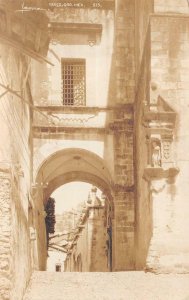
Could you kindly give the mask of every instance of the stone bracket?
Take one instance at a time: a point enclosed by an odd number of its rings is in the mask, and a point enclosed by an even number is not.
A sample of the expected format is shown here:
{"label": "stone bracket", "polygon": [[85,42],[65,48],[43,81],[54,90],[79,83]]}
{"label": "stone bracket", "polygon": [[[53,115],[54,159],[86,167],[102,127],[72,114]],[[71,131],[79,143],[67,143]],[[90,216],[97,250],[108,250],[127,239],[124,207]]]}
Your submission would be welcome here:
{"label": "stone bracket", "polygon": [[144,173],[143,178],[147,181],[159,180],[164,178],[167,179],[171,179],[175,178],[178,173],[179,173],[179,169],[175,167],[167,169],[163,169],[162,167],[147,167],[144,171]]}

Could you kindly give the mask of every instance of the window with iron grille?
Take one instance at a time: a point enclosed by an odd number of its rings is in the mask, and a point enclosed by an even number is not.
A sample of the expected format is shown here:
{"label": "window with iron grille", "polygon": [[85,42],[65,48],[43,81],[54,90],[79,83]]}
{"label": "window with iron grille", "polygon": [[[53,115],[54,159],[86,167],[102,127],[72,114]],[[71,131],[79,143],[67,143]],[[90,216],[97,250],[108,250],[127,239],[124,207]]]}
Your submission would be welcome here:
{"label": "window with iron grille", "polygon": [[62,59],[62,87],[63,101],[63,105],[67,105],[82,106],[86,104],[85,96],[86,74],[85,59]]}

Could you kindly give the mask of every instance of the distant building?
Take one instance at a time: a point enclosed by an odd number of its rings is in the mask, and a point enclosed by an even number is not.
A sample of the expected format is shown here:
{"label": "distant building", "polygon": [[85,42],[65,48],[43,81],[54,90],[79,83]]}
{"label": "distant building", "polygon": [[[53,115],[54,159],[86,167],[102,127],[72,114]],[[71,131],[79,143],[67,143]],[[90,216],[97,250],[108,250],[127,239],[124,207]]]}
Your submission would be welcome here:
{"label": "distant building", "polygon": [[69,271],[74,272],[74,271],[85,272],[100,271],[102,272],[111,271],[111,238],[110,227],[108,223],[108,217],[107,206],[96,195],[97,190],[96,187],[92,187],[85,207],[81,215],[74,234],[73,239],[69,243],[67,247],[67,254],[65,262],[65,271]]}
{"label": "distant building", "polygon": [[64,262],[66,258],[66,254],[60,251],[56,250],[49,249],[48,251],[47,266],[47,271],[54,272],[64,272]]}

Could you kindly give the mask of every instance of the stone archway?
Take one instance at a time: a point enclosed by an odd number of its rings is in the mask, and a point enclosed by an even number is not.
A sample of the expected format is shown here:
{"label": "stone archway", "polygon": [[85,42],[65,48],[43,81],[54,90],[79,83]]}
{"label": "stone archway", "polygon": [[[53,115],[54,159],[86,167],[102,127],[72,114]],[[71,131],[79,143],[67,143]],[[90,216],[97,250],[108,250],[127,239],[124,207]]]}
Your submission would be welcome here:
{"label": "stone archway", "polygon": [[[36,222],[37,240],[39,252],[45,253],[46,249],[46,240],[44,220],[44,214],[40,211],[43,211],[45,205],[53,191],[59,187],[67,183],[77,181],[89,183],[94,185],[98,188],[105,193],[111,213],[113,218],[113,191],[112,186],[113,180],[111,175],[103,159],[97,155],[87,150],[82,149],[78,148],[72,148],[68,149],[64,149],[56,152],[48,157],[43,163],[40,167],[37,174],[33,191],[33,198],[38,211],[38,215],[41,221]],[[44,266],[44,255],[38,258],[43,261]]]}
{"label": "stone archway", "polygon": [[39,190],[42,186],[43,194],[43,203],[50,196],[52,192],[60,186],[67,183],[74,181],[80,181],[90,183],[95,185],[103,191],[105,191],[109,199],[112,200],[111,192],[113,180],[104,160],[97,155],[87,150],[82,149],[78,148],[71,148],[58,151],[52,155],[47,158],[43,163],[38,170],[35,183],[35,187]]}
{"label": "stone archway", "polygon": [[134,195],[133,186],[129,187],[124,184],[117,184],[117,179],[113,177],[108,168],[104,159],[90,151],[79,148],[68,148],[56,152],[48,157],[42,164],[38,170],[33,190],[33,197],[37,213],[36,229],[38,233],[37,238],[39,258],[38,261],[43,261],[43,266],[45,263],[44,258],[44,254],[46,250],[46,238],[44,234],[45,230],[44,223],[44,205],[53,191],[63,184],[75,181],[81,181],[93,184],[107,195],[111,209],[111,221],[112,261],[112,270],[118,271],[123,270],[133,270],[135,267],[134,239],[135,235],[134,228]]}

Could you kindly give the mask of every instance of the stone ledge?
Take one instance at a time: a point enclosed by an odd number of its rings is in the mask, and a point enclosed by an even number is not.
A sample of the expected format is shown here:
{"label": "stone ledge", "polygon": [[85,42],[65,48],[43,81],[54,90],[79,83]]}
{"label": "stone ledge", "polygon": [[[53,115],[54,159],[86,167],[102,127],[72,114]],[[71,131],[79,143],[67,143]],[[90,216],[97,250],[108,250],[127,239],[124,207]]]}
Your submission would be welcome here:
{"label": "stone ledge", "polygon": [[157,180],[165,178],[173,178],[178,174],[180,170],[178,168],[174,167],[168,169],[164,169],[161,167],[147,167],[144,171],[144,173],[143,178],[147,181]]}

